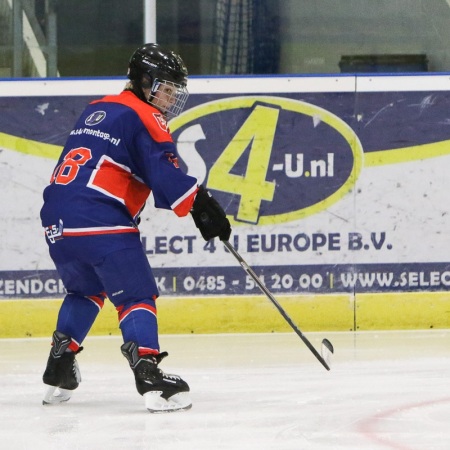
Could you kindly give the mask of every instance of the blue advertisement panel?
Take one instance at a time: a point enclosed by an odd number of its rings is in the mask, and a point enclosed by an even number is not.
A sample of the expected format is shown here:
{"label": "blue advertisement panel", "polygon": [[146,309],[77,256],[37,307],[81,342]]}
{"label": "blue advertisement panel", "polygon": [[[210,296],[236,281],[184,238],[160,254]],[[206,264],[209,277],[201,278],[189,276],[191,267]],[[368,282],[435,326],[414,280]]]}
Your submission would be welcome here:
{"label": "blue advertisement panel", "polygon": [[[266,78],[264,93],[239,88],[239,77],[233,90],[208,89],[209,80],[196,80],[196,90],[190,96],[184,113],[169,123],[178,149],[182,168],[209,188],[224,207],[233,227],[231,242],[274,293],[398,292],[447,290],[450,283],[450,241],[447,237],[450,221],[447,193],[450,189],[450,89],[433,89],[432,78],[418,77],[414,90],[391,89],[387,80],[383,88],[358,90],[356,77],[346,77],[347,88],[305,89],[279,92],[276,79]],[[48,256],[39,220],[42,193],[64,142],[85,105],[102,95],[37,95],[0,97],[0,172],[3,182],[2,209],[3,222],[0,270],[0,297],[61,297],[63,288]],[[190,217],[180,219],[170,212],[155,209],[150,199],[140,225],[142,242],[155,274],[162,295],[226,295],[259,293],[259,289],[218,241],[204,242]]]}
{"label": "blue advertisement panel", "polygon": [[[328,293],[408,292],[423,291],[430,291],[434,292],[448,290],[450,286],[450,265],[446,263],[423,264],[413,263],[404,265],[386,264],[333,265],[259,266],[255,267],[255,273],[273,294],[312,293],[321,294]],[[253,295],[261,293],[255,281],[238,267],[177,267],[175,268],[155,268],[154,273],[157,285],[161,295],[209,295]],[[1,271],[0,296],[7,298],[38,298],[61,297],[65,292],[64,287],[55,269],[42,271]]]}

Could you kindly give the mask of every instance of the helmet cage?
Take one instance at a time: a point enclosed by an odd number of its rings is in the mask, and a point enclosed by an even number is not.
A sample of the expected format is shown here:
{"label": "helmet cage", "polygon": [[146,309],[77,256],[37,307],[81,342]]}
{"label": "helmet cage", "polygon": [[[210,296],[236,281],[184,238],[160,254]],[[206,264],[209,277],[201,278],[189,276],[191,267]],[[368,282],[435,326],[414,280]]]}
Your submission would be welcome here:
{"label": "helmet cage", "polygon": [[167,80],[162,80],[155,78],[151,90],[149,97],[147,101],[163,113],[166,117],[169,120],[179,115],[182,111],[188,98],[189,94],[187,89],[184,85]]}

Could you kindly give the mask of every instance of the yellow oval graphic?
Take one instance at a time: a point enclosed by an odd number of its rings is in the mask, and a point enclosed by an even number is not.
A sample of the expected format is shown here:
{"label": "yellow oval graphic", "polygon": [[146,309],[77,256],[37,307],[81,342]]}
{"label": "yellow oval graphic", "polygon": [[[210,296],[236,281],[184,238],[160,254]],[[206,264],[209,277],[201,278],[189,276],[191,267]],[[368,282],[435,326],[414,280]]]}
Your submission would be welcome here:
{"label": "yellow oval graphic", "polygon": [[[241,201],[234,217],[229,217],[235,226],[247,223],[266,225],[297,220],[317,213],[336,203],[352,189],[361,172],[363,160],[363,150],[360,140],[350,126],[337,116],[322,108],[305,102],[282,97],[266,96],[239,96],[212,101],[192,108],[169,122],[172,133],[207,116],[239,109],[251,109],[258,118],[243,125],[234,138],[234,143],[230,142],[209,170],[208,182],[207,186],[212,189],[241,196]],[[315,123],[324,123],[337,132],[345,141],[352,154],[353,164],[346,179],[335,190],[320,201],[297,210],[268,215],[259,215],[259,209],[262,202],[270,202],[274,195],[275,184],[265,179],[269,162],[270,153],[260,145],[262,141],[273,142],[275,131],[271,131],[278,118],[277,110],[308,116]],[[245,147],[251,140],[251,145],[259,145],[255,165],[249,160],[246,174],[240,176],[231,173],[231,167],[242,155]],[[310,170],[302,175],[307,177],[312,175]],[[265,172],[259,168],[265,166]]]}

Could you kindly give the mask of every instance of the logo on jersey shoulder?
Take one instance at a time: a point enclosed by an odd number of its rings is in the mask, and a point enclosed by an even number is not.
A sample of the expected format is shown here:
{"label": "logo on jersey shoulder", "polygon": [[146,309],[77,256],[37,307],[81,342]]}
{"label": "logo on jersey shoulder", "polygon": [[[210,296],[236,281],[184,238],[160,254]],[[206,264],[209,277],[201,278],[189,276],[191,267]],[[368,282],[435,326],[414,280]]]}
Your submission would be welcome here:
{"label": "logo on jersey shoulder", "polygon": [[102,121],[103,121],[106,116],[106,112],[104,111],[96,111],[88,116],[85,121],[86,126],[93,126],[98,124]]}
{"label": "logo on jersey shoulder", "polygon": [[153,115],[160,128],[165,132],[168,132],[168,125],[166,120],[163,114],[159,113],[153,113]]}

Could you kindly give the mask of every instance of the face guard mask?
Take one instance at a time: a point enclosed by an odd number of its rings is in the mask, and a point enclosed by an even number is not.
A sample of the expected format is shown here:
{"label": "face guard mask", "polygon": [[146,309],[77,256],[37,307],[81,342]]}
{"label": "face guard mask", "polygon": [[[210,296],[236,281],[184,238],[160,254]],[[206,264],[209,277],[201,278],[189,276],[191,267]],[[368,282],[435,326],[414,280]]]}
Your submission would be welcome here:
{"label": "face guard mask", "polygon": [[166,117],[169,120],[179,115],[182,111],[188,98],[189,94],[185,86],[169,81],[161,81],[155,78],[148,101],[151,104],[161,111]]}

